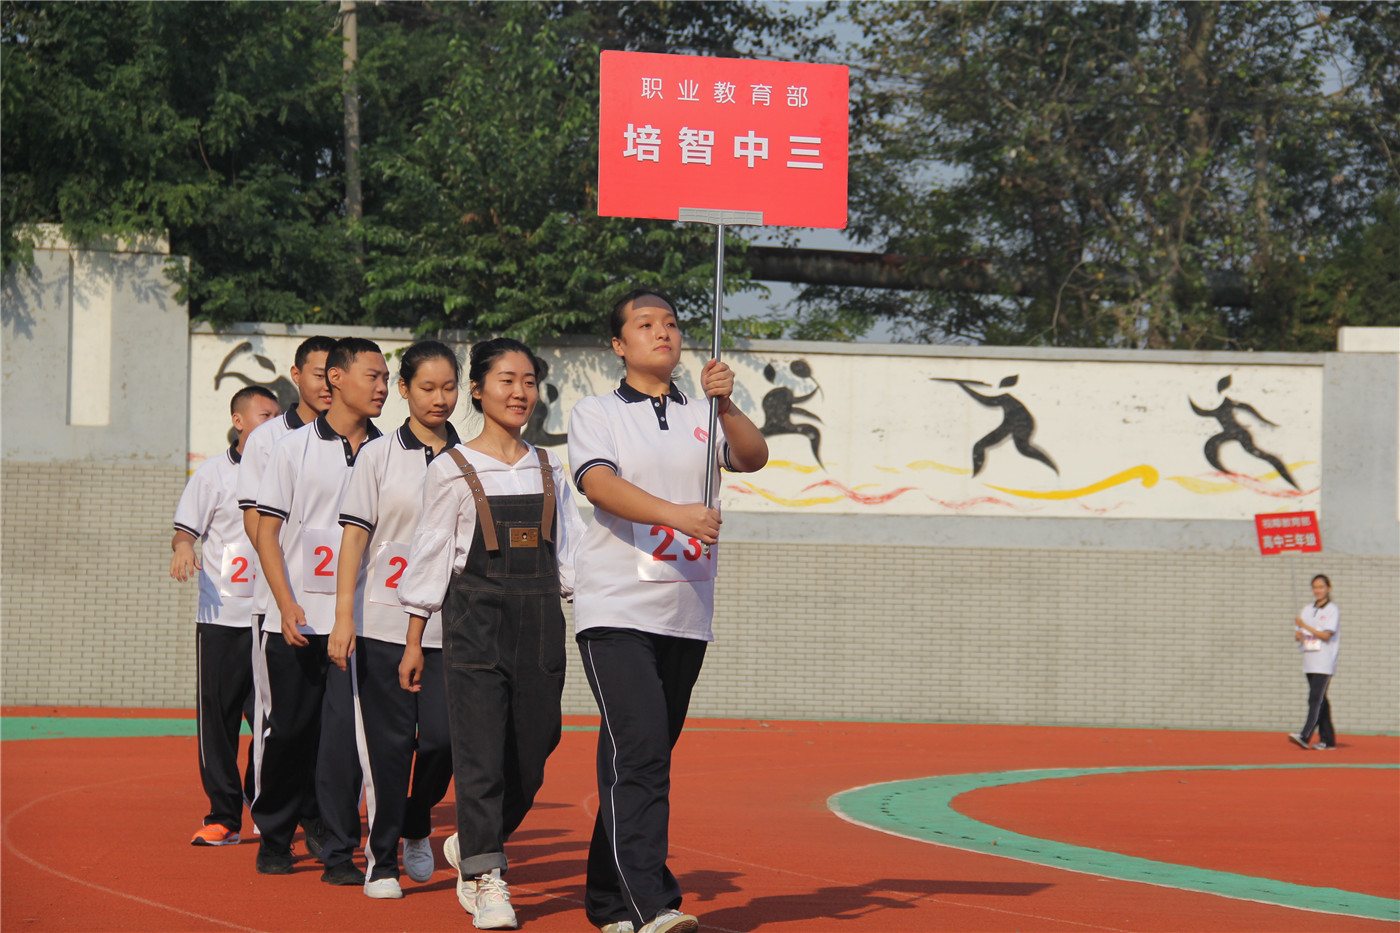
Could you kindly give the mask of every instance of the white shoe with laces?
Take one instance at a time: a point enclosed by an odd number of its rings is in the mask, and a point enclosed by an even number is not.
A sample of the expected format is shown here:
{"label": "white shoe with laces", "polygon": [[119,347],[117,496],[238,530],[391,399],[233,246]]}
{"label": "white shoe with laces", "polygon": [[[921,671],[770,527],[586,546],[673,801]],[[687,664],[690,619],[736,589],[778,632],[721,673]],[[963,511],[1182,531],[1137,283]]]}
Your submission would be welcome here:
{"label": "white shoe with laces", "polygon": [[699,924],[697,918],[673,909],[665,909],[660,912],[649,922],[644,925],[638,933],[699,933]]}
{"label": "white shoe with laces", "polygon": [[459,865],[460,858],[459,853],[458,836],[455,832],[445,840],[443,849],[445,858],[457,875],[456,886],[457,897],[461,906],[470,914],[475,914],[476,904],[477,883],[475,879],[463,879],[460,874]]}
{"label": "white shoe with laces", "polygon": [[625,920],[606,924],[599,928],[599,933],[634,933],[634,925],[631,920]]}
{"label": "white shoe with laces", "polygon": [[508,887],[501,877],[499,868],[480,875],[476,878],[476,887],[473,925],[479,929],[513,929],[517,927],[517,918],[511,905]]}
{"label": "white shoe with laces", "polygon": [[435,859],[429,838],[425,837],[421,839],[402,839],[403,850],[402,859],[405,870],[409,877],[416,882],[425,882],[430,880],[435,870]]}

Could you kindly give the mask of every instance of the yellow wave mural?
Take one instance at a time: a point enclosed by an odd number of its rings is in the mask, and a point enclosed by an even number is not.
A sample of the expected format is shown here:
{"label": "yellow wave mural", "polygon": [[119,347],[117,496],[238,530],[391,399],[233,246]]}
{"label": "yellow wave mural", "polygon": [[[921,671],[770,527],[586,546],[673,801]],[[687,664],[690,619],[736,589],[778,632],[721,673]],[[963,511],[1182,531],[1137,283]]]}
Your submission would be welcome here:
{"label": "yellow wave mural", "polygon": [[1025,498],[1055,500],[1065,500],[1077,498],[1094,493],[1135,480],[1140,480],[1145,488],[1150,488],[1158,483],[1159,475],[1156,469],[1148,465],[1139,465],[1122,471],[1091,485],[1072,490],[1037,491],[1033,490],[1017,490],[987,484],[991,488],[1009,494]]}
{"label": "yellow wave mural", "polygon": [[[1175,482],[1188,491],[1200,495],[1216,495],[1247,490],[1258,492],[1263,490],[1250,488],[1249,483],[1265,483],[1282,478],[1278,471],[1271,471],[1254,477],[1242,473],[1238,479],[1230,479],[1223,481],[1212,481],[1197,477],[1181,476],[1165,477],[1170,481]],[[1292,472],[1301,467],[1314,464],[1316,461],[1298,461],[1287,465]],[[1223,474],[1217,473],[1211,475],[1222,476],[1233,476],[1233,474]]]}
{"label": "yellow wave mural", "polygon": [[746,481],[738,484],[731,484],[729,488],[735,491],[758,495],[775,503],[790,507],[803,507],[821,504],[827,504],[840,501],[847,497],[843,495],[816,497],[798,499],[782,497]]}
{"label": "yellow wave mural", "polygon": [[931,470],[960,475],[967,475],[971,473],[970,469],[953,466],[926,459],[910,462],[902,468],[876,465],[875,469],[887,473],[899,473],[905,470],[918,471]]}
{"label": "yellow wave mural", "polygon": [[908,464],[907,467],[912,470],[934,470],[942,472],[963,475],[967,475],[971,473],[970,469],[953,466],[930,460],[918,460]]}
{"label": "yellow wave mural", "polygon": [[784,460],[769,460],[764,469],[775,469],[788,470],[804,474],[810,474],[818,471],[821,467],[806,465]]}

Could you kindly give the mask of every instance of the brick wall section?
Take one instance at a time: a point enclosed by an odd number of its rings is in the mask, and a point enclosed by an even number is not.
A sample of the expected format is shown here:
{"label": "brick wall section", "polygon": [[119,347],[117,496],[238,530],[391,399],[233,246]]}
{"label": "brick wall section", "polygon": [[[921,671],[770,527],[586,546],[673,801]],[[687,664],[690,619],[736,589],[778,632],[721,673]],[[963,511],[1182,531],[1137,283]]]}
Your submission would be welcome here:
{"label": "brick wall section", "polygon": [[[1306,689],[1289,623],[1312,572],[1329,572],[1342,613],[1342,656],[1332,695],[1339,732],[1400,732],[1394,660],[1400,656],[1400,563],[1389,557],[1327,555],[1299,559],[1295,587],[1291,555],[1267,559],[1248,552],[1207,553],[733,544],[725,546],[718,589],[716,634],[692,703],[692,715],[728,717],[966,721],[1294,731],[1301,725]],[[3,627],[3,703],[189,708],[194,698],[193,623],[196,588],[169,580],[169,518],[185,481],[183,471],[164,466],[5,463],[3,474]],[[572,650],[564,704],[568,713],[597,712]]]}
{"label": "brick wall section", "polygon": [[0,481],[3,515],[0,627],[4,703],[144,707],[194,707],[194,622],[198,593],[194,581],[181,585],[169,578],[171,519],[186,477],[179,467],[80,462],[36,463],[5,461]]}

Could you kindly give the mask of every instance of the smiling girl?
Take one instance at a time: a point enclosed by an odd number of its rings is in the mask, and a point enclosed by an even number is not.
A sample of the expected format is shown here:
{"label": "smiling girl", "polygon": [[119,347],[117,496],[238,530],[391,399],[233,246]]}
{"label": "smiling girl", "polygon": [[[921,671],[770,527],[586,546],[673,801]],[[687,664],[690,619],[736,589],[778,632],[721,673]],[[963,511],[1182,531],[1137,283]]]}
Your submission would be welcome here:
{"label": "smiling girl", "polygon": [[[721,518],[714,504],[700,501],[706,487],[708,406],[681,393],[672,380],[683,347],[674,307],[667,295],[638,289],[616,304],[611,321],[612,349],[625,365],[625,378],[613,393],[582,399],[571,411],[569,452],[575,483],[596,508],[579,551],[574,627],[586,675],[602,716],[597,758],[599,807],[588,858],[585,910],[590,921],[607,933],[691,933],[699,928],[697,918],[680,912],[681,890],[667,863],[671,751],[679,737],[711,633],[715,569]],[[711,359],[701,372],[704,395],[718,400],[718,462],[733,472],[760,470],[767,462],[767,441],[731,399],[735,376],[727,365]]]}
{"label": "smiling girl", "polygon": [[481,434],[433,461],[427,473],[422,512],[398,595],[411,617],[399,679],[406,690],[422,690],[421,638],[428,616],[442,610],[446,682],[457,810],[457,834],[444,845],[445,856],[458,869],[457,896],[479,929],[515,928],[516,919],[502,874],[508,867],[503,845],[528,812],[543,781],[544,764],[561,737],[561,698],[565,669],[565,626],[560,600],[573,592],[573,551],[584,529],[558,458],[523,441],[522,432],[539,397],[534,353],[516,340],[499,338],[473,346],[469,371],[472,404],[484,416]]}

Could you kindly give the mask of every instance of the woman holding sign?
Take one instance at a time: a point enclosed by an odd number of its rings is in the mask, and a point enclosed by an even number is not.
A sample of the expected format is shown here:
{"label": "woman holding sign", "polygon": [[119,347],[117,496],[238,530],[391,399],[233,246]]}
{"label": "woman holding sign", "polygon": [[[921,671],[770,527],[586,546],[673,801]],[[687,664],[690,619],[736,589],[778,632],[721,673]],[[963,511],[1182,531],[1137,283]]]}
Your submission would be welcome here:
{"label": "woman holding sign", "polygon": [[561,464],[555,456],[525,442],[521,435],[538,400],[537,363],[532,351],[516,340],[498,338],[473,346],[469,370],[472,404],[484,416],[481,433],[465,444],[452,447],[428,467],[422,513],[398,596],[411,615],[399,682],[408,690],[426,690],[419,644],[428,617],[441,610],[458,832],[443,845],[446,858],[458,871],[457,896],[478,929],[515,928],[517,921],[502,874],[508,867],[503,845],[528,812],[543,781],[545,761],[561,737],[561,699],[565,670],[565,626],[560,599],[573,593],[573,551],[584,531]]}
{"label": "woman holding sign", "polygon": [[437,453],[459,442],[450,420],[458,399],[459,362],[450,348],[433,340],[413,344],[402,356],[398,390],[408,403],[409,417],[398,431],[368,442],[358,456],[340,503],[339,523],[343,528],[337,575],[336,621],[328,642],[328,655],[342,671],[353,656],[352,678],[360,727],[356,735],[362,769],[367,779],[366,803],[369,829],[365,895],[376,898],[400,898],[398,847],[402,836],[404,869],[415,882],[429,881],[435,867],[429,839],[431,809],[444,797],[452,775],[446,701],[443,682],[440,618],[434,613],[421,637],[424,690],[415,693],[400,689],[399,666],[404,654],[409,618],[397,599],[398,585],[407,563],[409,544],[420,515],[427,467]]}
{"label": "woman holding sign", "polygon": [[[616,304],[611,319],[612,349],[625,365],[625,378],[613,393],[583,399],[572,409],[568,448],[576,485],[596,507],[578,554],[575,629],[584,669],[602,716],[597,758],[599,807],[588,858],[586,908],[588,919],[607,933],[690,933],[699,927],[695,917],[679,912],[682,891],[667,865],[671,751],[679,737],[711,632],[719,512],[701,499],[706,486],[708,406],[681,393],[672,380],[683,347],[672,301],[656,291],[636,290]],[[701,373],[704,395],[718,400],[718,462],[732,471],[753,472],[767,464],[767,444],[758,428],[731,401],[734,375],[727,365],[711,359]]]}

